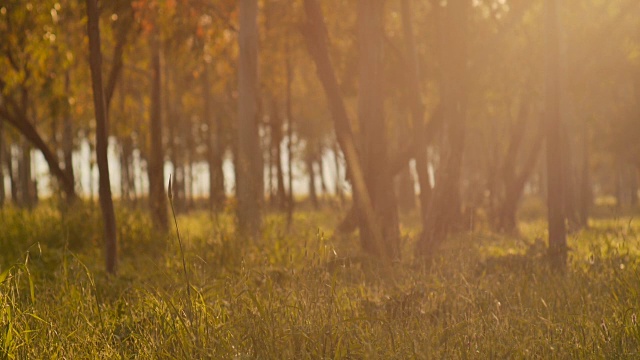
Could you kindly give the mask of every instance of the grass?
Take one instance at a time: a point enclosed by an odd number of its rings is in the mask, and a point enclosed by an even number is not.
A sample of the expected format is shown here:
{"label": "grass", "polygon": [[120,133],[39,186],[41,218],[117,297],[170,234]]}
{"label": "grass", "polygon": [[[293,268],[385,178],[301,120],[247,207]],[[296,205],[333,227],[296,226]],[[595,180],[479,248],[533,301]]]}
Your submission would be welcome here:
{"label": "grass", "polygon": [[[538,220],[521,224],[522,237],[506,237],[483,231],[455,236],[446,243],[435,265],[427,269],[411,260],[412,235],[405,236],[404,262],[385,270],[357,251],[357,238],[330,235],[337,219],[326,212],[296,214],[293,227],[288,231],[284,216],[267,215],[262,241],[244,242],[236,239],[229,213],[212,220],[205,213],[178,217],[192,292],[188,295],[176,235],[155,235],[147,217],[137,212],[118,210],[121,251],[120,274],[116,279],[103,273],[99,231],[99,215],[82,208],[63,216],[45,207],[29,213],[9,208],[0,212],[0,351],[0,359],[83,359],[110,358],[117,359],[282,358],[427,359],[438,358],[471,359],[536,358],[547,359],[638,358],[640,346],[638,257],[640,224],[638,220],[608,218],[594,221],[590,229],[571,235],[570,265],[565,275],[550,272],[544,260],[544,245],[535,239],[545,237],[544,224]],[[416,234],[416,229],[406,229],[407,234]]]}

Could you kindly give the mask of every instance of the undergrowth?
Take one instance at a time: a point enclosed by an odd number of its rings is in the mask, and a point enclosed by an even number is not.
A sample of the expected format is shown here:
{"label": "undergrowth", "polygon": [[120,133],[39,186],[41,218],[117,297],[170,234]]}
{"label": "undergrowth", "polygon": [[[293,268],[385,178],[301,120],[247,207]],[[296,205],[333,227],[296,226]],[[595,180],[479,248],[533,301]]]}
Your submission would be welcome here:
{"label": "undergrowth", "polygon": [[386,269],[357,251],[357,239],[330,234],[336,219],[328,219],[326,213],[296,214],[292,228],[288,230],[285,217],[274,213],[265,220],[263,238],[255,242],[236,239],[231,215],[198,214],[178,217],[191,284],[189,297],[175,236],[155,234],[147,217],[135,211],[118,210],[121,261],[118,277],[108,277],[102,270],[99,214],[82,208],[63,215],[42,207],[30,213],[9,208],[0,213],[0,359],[203,358],[317,359],[322,358],[388,359],[475,358],[538,358],[545,359],[638,358],[640,345],[638,259],[640,225],[628,219],[597,220],[590,228],[570,236],[570,263],[565,274],[554,273],[546,266],[543,223],[522,224],[522,237],[510,237],[480,232],[456,235],[447,242],[433,266],[426,266],[410,259],[414,230],[408,229],[403,262]]}

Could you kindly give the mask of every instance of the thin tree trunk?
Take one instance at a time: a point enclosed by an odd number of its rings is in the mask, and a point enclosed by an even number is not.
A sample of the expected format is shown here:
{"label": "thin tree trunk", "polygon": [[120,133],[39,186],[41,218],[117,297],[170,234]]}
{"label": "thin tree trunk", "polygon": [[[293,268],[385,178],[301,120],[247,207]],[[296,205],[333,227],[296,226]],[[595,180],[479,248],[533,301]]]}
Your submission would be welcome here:
{"label": "thin tree trunk", "polygon": [[322,192],[321,196],[327,196],[329,193],[328,187],[326,181],[324,167],[324,159],[322,153],[322,149],[318,149],[319,152],[316,158],[316,162],[318,166],[318,174],[320,179],[320,183]]}
{"label": "thin tree trunk", "polygon": [[258,128],[258,81],[257,77],[258,59],[258,30],[257,23],[258,7],[257,0],[240,0],[239,11],[239,20],[240,26],[238,38],[239,44],[238,91],[238,138],[236,157],[236,193],[238,204],[237,210],[238,226],[239,231],[248,237],[257,237],[261,224],[261,207],[264,194],[262,162],[262,158]]}
{"label": "thin tree trunk", "polygon": [[422,137],[432,137],[437,130],[436,125],[443,120],[438,110],[431,119],[429,129],[425,129],[424,123],[425,109],[420,97],[422,93],[420,81],[420,72],[413,30],[413,25],[412,12],[410,0],[402,0],[401,5],[402,23],[403,33],[408,62],[409,93],[411,106],[411,113],[415,129],[415,133],[413,137],[414,146],[413,153],[416,163],[416,170],[420,191],[420,206],[423,222],[426,218],[426,213],[431,196],[431,186],[430,177],[428,169],[427,148],[430,142],[428,138],[421,142]]}
{"label": "thin tree trunk", "polygon": [[99,24],[99,13],[97,0],[87,0],[88,29],[90,56],[90,63],[96,125],[96,153],[99,171],[99,184],[100,202],[103,216],[105,243],[105,258],[107,273],[116,274],[117,253],[116,222],[112,199],[110,184],[107,152],[108,140],[108,119],[104,91],[102,83],[102,61]]}
{"label": "thin tree trunk", "polygon": [[20,195],[20,206],[30,209],[34,208],[35,202],[33,196],[32,188],[31,167],[31,148],[29,143],[24,139],[21,144],[21,157],[18,166]]}
{"label": "thin tree trunk", "polygon": [[121,183],[122,199],[124,203],[129,204],[132,202],[132,194],[134,193],[135,187],[133,182],[132,169],[132,142],[131,138],[127,136],[122,140],[121,147],[121,154],[120,158],[121,166]]}
{"label": "thin tree trunk", "polygon": [[588,227],[588,221],[590,209],[592,201],[590,170],[590,160],[589,137],[587,122],[583,120],[581,127],[582,155],[580,183],[579,210],[579,225],[584,228]]}
{"label": "thin tree trunk", "polygon": [[309,197],[314,209],[318,209],[319,205],[318,201],[316,181],[316,176],[314,166],[313,157],[308,154],[306,161],[308,176],[308,183]]}
{"label": "thin tree trunk", "polygon": [[148,177],[149,177],[149,198],[153,222],[160,231],[165,232],[168,230],[168,218],[166,198],[164,188],[164,160],[163,135],[161,105],[161,88],[162,84],[161,77],[160,48],[160,43],[157,32],[160,31],[156,28],[151,42],[152,62],[152,76],[151,83],[152,85],[150,119],[150,147]]}
{"label": "thin tree trunk", "polygon": [[293,123],[294,123],[292,107],[292,93],[291,91],[293,79],[293,69],[291,64],[290,41],[288,36],[286,43],[285,52],[286,89],[285,93],[286,97],[287,135],[288,173],[288,187],[287,216],[288,224],[290,225],[292,221],[295,204],[293,186],[293,163],[294,159],[293,148]]}
{"label": "thin tree trunk", "polygon": [[[65,103],[64,109],[65,109],[63,121],[63,147],[64,171],[67,178],[74,180],[75,178],[73,163],[73,151],[74,145],[73,126],[71,116],[71,110],[69,105]],[[70,74],[68,69],[65,73],[65,91],[70,97]]]}
{"label": "thin tree trunk", "polygon": [[335,175],[335,194],[339,199],[341,204],[344,204],[345,200],[341,171],[339,151],[339,146],[337,141],[332,141],[333,145],[333,149],[332,149],[334,157]]}
{"label": "thin tree trunk", "polygon": [[4,166],[6,155],[5,157],[5,152],[6,144],[4,130],[4,120],[0,119],[0,208],[2,208],[4,204],[6,196],[5,191],[5,185],[4,187],[5,181]]}
{"label": "thin tree trunk", "polygon": [[279,210],[285,209],[287,196],[286,194],[284,180],[284,173],[283,169],[281,147],[283,139],[282,126],[282,119],[278,110],[278,103],[274,98],[272,102],[271,131],[271,136],[273,155],[273,166],[275,166],[276,172],[276,205]]}
{"label": "thin tree trunk", "polygon": [[563,176],[563,161],[561,132],[562,128],[560,113],[560,95],[559,79],[560,73],[559,32],[557,0],[545,0],[546,58],[546,82],[545,86],[546,104],[546,134],[548,206],[549,255],[552,265],[558,268],[566,267],[567,252],[566,229],[563,201],[565,194]]}
{"label": "thin tree trunk", "polygon": [[11,146],[7,146],[7,154],[6,158],[10,181],[11,191],[11,196],[13,204],[17,205],[19,201],[18,187],[18,183],[15,164]]}

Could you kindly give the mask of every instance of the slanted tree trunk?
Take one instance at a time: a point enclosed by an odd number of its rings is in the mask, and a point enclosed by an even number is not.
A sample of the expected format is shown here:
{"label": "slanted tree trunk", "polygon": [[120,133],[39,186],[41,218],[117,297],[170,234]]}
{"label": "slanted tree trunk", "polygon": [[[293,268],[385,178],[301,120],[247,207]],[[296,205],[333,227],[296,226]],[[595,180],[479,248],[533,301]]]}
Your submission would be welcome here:
{"label": "slanted tree trunk", "polygon": [[[4,118],[7,122],[19,132],[34,146],[41,152],[49,168],[51,174],[56,177],[66,196],[66,200],[70,203],[74,202],[77,198],[75,191],[74,180],[67,176],[60,166],[57,156],[45,142],[29,119],[24,106],[19,106],[12,98],[4,97],[4,103],[0,103],[0,117]],[[17,176],[16,178],[14,184],[17,184]]]}
{"label": "slanted tree trunk", "polygon": [[329,57],[327,42],[328,34],[320,6],[316,0],[305,0],[304,4],[307,22],[303,30],[308,50],[316,66],[318,77],[322,84],[327,99],[334,123],[337,139],[341,147],[349,169],[354,192],[354,198],[359,213],[364,221],[360,224],[365,225],[371,237],[370,242],[374,254],[378,255],[385,263],[389,263],[395,254],[387,251],[387,244],[384,240],[382,229],[373,207],[356,147],[354,138],[333,66]]}
{"label": "slanted tree trunk", "polygon": [[152,66],[152,76],[151,83],[152,85],[150,119],[150,147],[148,177],[149,179],[149,198],[152,217],[155,225],[160,231],[165,232],[168,230],[168,216],[166,198],[164,188],[164,161],[163,134],[161,108],[161,88],[162,84],[161,77],[160,50],[160,44],[157,33],[159,29],[154,29],[151,42]]}
{"label": "slanted tree trunk", "polygon": [[546,40],[546,81],[545,85],[546,125],[547,175],[549,250],[548,251],[550,260],[552,265],[557,268],[562,268],[566,267],[567,253],[566,230],[565,216],[563,204],[565,195],[563,173],[562,134],[562,125],[560,115],[560,88],[559,84],[560,72],[559,32],[558,7],[557,0],[545,0],[545,18]]}
{"label": "slanted tree trunk", "polygon": [[528,153],[520,171],[517,175],[514,168],[508,171],[513,175],[508,177],[509,182],[505,182],[505,193],[504,198],[498,210],[497,217],[497,225],[499,230],[508,233],[513,233],[517,232],[516,214],[518,205],[522,196],[527,180],[535,169],[538,157],[541,149],[544,136],[543,132],[539,131],[534,140],[534,143]]}
{"label": "slanted tree trunk", "polygon": [[116,274],[117,253],[116,222],[112,199],[110,184],[107,152],[108,138],[107,110],[102,82],[102,61],[99,24],[99,13],[97,0],[87,0],[88,30],[90,63],[96,125],[96,154],[99,172],[99,187],[100,201],[103,217],[105,248],[105,260],[107,273]]}
{"label": "slanted tree trunk", "polygon": [[238,204],[237,208],[238,228],[240,232],[249,237],[257,237],[261,224],[261,207],[264,194],[262,160],[258,130],[258,81],[257,77],[258,59],[258,36],[257,17],[258,7],[257,0],[240,0],[239,7],[239,33],[238,38],[239,46],[238,87],[238,113],[236,165],[236,193]]}

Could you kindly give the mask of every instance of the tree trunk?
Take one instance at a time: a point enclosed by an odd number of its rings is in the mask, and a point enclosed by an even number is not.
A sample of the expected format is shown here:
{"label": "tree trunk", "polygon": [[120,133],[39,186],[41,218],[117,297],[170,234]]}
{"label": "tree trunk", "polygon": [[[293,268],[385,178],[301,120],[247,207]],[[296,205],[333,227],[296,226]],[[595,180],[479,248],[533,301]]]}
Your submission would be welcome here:
{"label": "tree trunk", "polygon": [[124,203],[129,204],[132,202],[132,196],[135,192],[134,185],[134,181],[132,171],[132,156],[133,146],[131,138],[128,136],[122,140],[121,145],[121,185],[122,199]]}
{"label": "tree trunk", "polygon": [[309,197],[314,209],[318,209],[319,205],[318,201],[316,181],[316,174],[315,174],[313,158],[312,156],[308,155],[306,161],[309,182],[308,183]]}
{"label": "tree trunk", "polygon": [[588,129],[587,122],[583,120],[581,127],[582,155],[581,167],[579,205],[579,225],[584,228],[588,227],[588,221],[592,200],[590,169],[589,130]]}
{"label": "tree trunk", "polygon": [[4,124],[4,120],[0,119],[0,208],[2,208],[4,204],[6,196],[5,191],[5,182],[4,165],[6,156],[5,155],[5,150],[6,146],[5,143]]}
{"label": "tree trunk", "polygon": [[204,119],[207,124],[207,132],[205,137],[207,148],[207,159],[209,167],[209,211],[214,213],[223,210],[225,198],[224,185],[224,179],[222,165],[222,153],[220,143],[220,127],[215,120],[211,110],[211,103],[212,99],[210,93],[209,69],[207,63],[203,63],[203,70],[202,82],[203,92],[203,113]]}
{"label": "tree trunk", "polygon": [[[427,208],[431,192],[431,186],[429,178],[427,152],[428,141],[421,146],[417,146],[424,130],[424,118],[425,112],[424,105],[420,97],[422,93],[420,81],[420,73],[413,29],[412,9],[411,8],[410,0],[402,0],[401,4],[402,26],[405,49],[407,55],[408,69],[407,75],[411,108],[411,112],[415,133],[413,137],[415,149],[413,149],[413,156],[416,162],[416,169],[420,191],[420,195],[419,199],[423,216]],[[409,199],[409,191],[405,189],[405,193],[400,198],[400,205],[406,210],[412,210],[415,206],[415,194],[412,187],[411,191],[414,195],[413,199]],[[401,173],[401,187],[406,188],[409,184],[410,171],[407,166]],[[407,138],[413,138],[407,135]]]}
{"label": "tree trunk", "polygon": [[90,63],[96,125],[96,154],[99,171],[99,192],[104,226],[106,271],[111,274],[116,274],[117,256],[116,222],[111,193],[107,153],[108,137],[107,111],[102,80],[102,61],[99,24],[99,13],[97,0],[87,0],[88,30]]}
{"label": "tree trunk", "polygon": [[544,133],[539,131],[521,169],[519,174],[515,175],[515,170],[510,171],[514,175],[510,177],[510,181],[505,184],[505,197],[499,209],[497,222],[499,230],[507,233],[513,233],[517,232],[516,214],[518,205],[522,196],[527,180],[536,167],[536,165],[544,137]]}
{"label": "tree trunk", "polygon": [[[388,133],[384,116],[384,60],[383,55],[384,25],[384,0],[358,0],[358,9],[359,72],[358,114],[363,139],[363,150],[362,154],[364,175],[374,211],[381,226],[384,240],[384,250],[393,258],[399,257],[399,225],[397,204],[395,196],[393,178],[389,164],[389,144]],[[370,251],[374,250],[371,242],[372,237],[365,221],[361,221],[360,230],[360,237],[364,249]]]}
{"label": "tree trunk", "polygon": [[257,21],[258,7],[257,0],[240,0],[239,11],[239,22],[240,26],[238,38],[239,44],[238,91],[238,136],[236,166],[237,170],[236,185],[238,229],[243,234],[250,237],[257,237],[261,224],[261,206],[264,193],[262,159],[258,129],[258,81],[257,77],[258,59],[258,32]]}
{"label": "tree trunk", "polygon": [[295,205],[293,187],[293,161],[294,157],[293,150],[293,125],[292,96],[291,90],[293,79],[293,69],[291,63],[290,42],[289,38],[287,38],[285,50],[286,51],[285,60],[286,84],[286,89],[285,93],[287,124],[287,134],[288,174],[288,187],[287,216],[288,224],[291,225]]}
{"label": "tree trunk", "polygon": [[333,145],[333,149],[332,149],[334,157],[335,175],[335,194],[339,199],[341,204],[344,204],[345,200],[341,171],[339,151],[339,147],[338,142],[332,141]]}
{"label": "tree trunk", "polygon": [[275,203],[277,208],[281,210],[286,208],[286,194],[284,180],[284,173],[283,169],[281,147],[283,139],[282,123],[282,119],[278,110],[278,104],[276,99],[272,99],[272,113],[270,118],[271,132],[272,160],[273,165],[276,171],[276,188]]}
{"label": "tree trunk", "polygon": [[68,177],[60,166],[57,156],[45,142],[28,118],[25,108],[18,106],[11,98],[5,98],[4,100],[11,106],[4,106],[0,107],[0,116],[4,118],[7,122],[17,130],[34,146],[41,152],[49,168],[50,173],[55,176],[65,193],[67,202],[73,203],[77,198],[75,191],[74,179]]}
{"label": "tree trunk", "polygon": [[152,77],[151,81],[152,91],[151,95],[150,126],[150,147],[148,176],[149,180],[149,198],[153,221],[155,225],[160,231],[165,232],[168,230],[168,216],[166,198],[164,187],[164,159],[163,136],[161,105],[161,85],[160,42],[157,33],[159,29],[154,29],[155,32],[152,36],[151,46],[152,62]]}
{"label": "tree trunk", "polygon": [[33,209],[35,202],[32,185],[31,162],[31,146],[27,141],[23,140],[21,144],[21,157],[18,164],[18,172],[20,195],[20,200],[19,205],[27,209]]}
{"label": "tree trunk", "polygon": [[6,159],[9,176],[11,189],[11,196],[13,204],[17,205],[19,200],[18,189],[18,183],[16,171],[14,164],[14,157],[12,153],[12,147],[8,145],[7,150],[7,154]]}
{"label": "tree trunk", "polygon": [[371,236],[371,243],[375,253],[387,264],[393,257],[393,253],[387,252],[382,230],[373,207],[356,147],[354,138],[350,123],[340,91],[334,68],[331,63],[327,46],[328,34],[320,7],[316,0],[305,0],[304,5],[307,18],[307,23],[303,30],[308,50],[315,63],[317,72],[327,98],[334,123],[337,139],[341,147],[349,169],[354,191],[354,198],[358,209]]}
{"label": "tree trunk", "polygon": [[412,176],[410,167],[405,167],[400,174],[396,176],[395,180],[395,184],[396,192],[398,195],[398,203],[399,209],[405,212],[409,212],[415,209],[416,205],[416,196],[414,188],[414,180]]}
{"label": "tree trunk", "polygon": [[563,200],[565,196],[563,176],[563,166],[562,141],[561,137],[562,129],[560,114],[560,95],[559,79],[560,73],[559,32],[557,0],[545,0],[546,58],[546,81],[545,85],[546,121],[547,180],[548,207],[549,255],[552,265],[557,268],[562,268],[566,267],[567,251],[565,215],[563,205]]}
{"label": "tree trunk", "polygon": [[440,8],[444,16],[440,19],[438,32],[441,37],[442,43],[447,45],[441,47],[441,53],[440,62],[442,70],[442,113],[445,129],[445,140],[442,152],[442,162],[436,175],[435,187],[426,210],[423,214],[423,232],[417,244],[417,252],[421,257],[432,258],[435,251],[446,237],[457,219],[461,219],[460,179],[462,160],[465,142],[467,67],[467,31],[469,2],[462,0],[448,2],[446,7]]}
{"label": "tree trunk", "polygon": [[[63,149],[64,171],[67,178],[74,180],[75,178],[73,163],[73,155],[74,141],[73,126],[71,116],[71,109],[67,102],[64,107],[65,111],[63,121]],[[70,97],[70,74],[68,69],[65,73],[65,91]]]}

